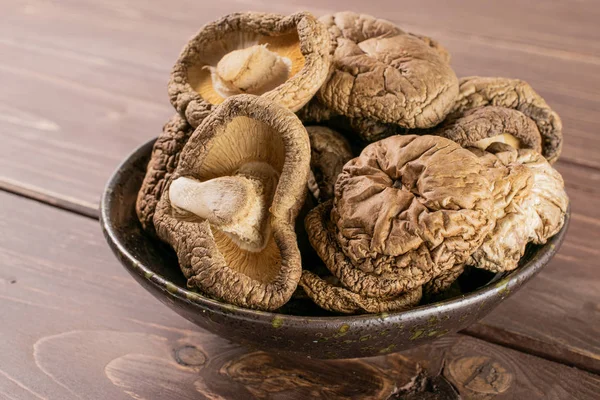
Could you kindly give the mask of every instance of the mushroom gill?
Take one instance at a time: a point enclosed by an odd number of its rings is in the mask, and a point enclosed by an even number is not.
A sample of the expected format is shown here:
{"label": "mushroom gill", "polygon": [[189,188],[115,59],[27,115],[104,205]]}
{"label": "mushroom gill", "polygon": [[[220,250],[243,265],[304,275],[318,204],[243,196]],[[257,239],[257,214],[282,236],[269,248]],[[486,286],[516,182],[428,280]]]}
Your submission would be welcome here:
{"label": "mushroom gill", "polygon": [[[249,34],[237,35],[233,34],[228,40],[231,44],[227,46],[220,44],[209,46],[214,52],[208,57],[205,65],[199,64],[188,71],[191,86],[206,100],[214,104],[220,104],[229,96],[245,93],[259,95],[270,91],[281,85],[303,68],[305,64],[305,59],[300,49],[299,39],[297,33],[291,33],[286,35],[273,37]],[[234,49],[223,54],[222,47],[230,47]]]}
{"label": "mushroom gill", "polygon": [[308,136],[304,127],[292,112],[267,99],[251,95],[237,95],[227,99],[199,126],[182,151],[179,165],[155,213],[155,224],[158,236],[176,249],[182,270],[188,279],[188,284],[213,297],[241,306],[268,310],[280,307],[288,301],[297,285],[301,274],[301,261],[294,231],[294,221],[304,200],[310,165],[310,150]]}
{"label": "mushroom gill", "polygon": [[303,12],[287,16],[275,14],[250,12],[231,14],[204,26],[186,45],[172,70],[169,91],[171,104],[196,128],[214,107],[229,97],[238,94],[253,94],[268,97],[294,112],[303,107],[318,90],[326,78],[331,61],[329,36],[325,26],[309,13]]}

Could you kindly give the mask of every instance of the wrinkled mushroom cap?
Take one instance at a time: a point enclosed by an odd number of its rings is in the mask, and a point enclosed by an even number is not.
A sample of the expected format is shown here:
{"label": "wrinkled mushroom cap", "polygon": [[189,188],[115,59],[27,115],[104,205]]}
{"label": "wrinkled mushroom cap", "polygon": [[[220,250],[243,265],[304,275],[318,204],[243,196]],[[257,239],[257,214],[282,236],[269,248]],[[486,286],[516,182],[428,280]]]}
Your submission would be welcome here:
{"label": "wrinkled mushroom cap", "polygon": [[304,270],[299,283],[307,295],[320,307],[326,310],[334,312],[347,314],[364,313],[375,313],[400,311],[417,305],[421,299],[422,295],[422,289],[421,287],[396,297],[388,298],[377,298],[362,296],[352,292],[339,285],[330,282],[309,271]]}
{"label": "wrinkled mushroom cap", "polygon": [[392,124],[382,123],[370,118],[352,118],[339,114],[328,108],[315,96],[310,102],[297,112],[298,117],[306,124],[314,123],[317,124],[325,124],[335,129],[350,133],[355,136],[361,141],[369,143],[397,134],[406,134],[408,129],[396,124]]}
{"label": "wrinkled mushroom cap", "polygon": [[494,167],[490,166],[490,171],[496,175],[494,184],[496,201],[495,213],[497,220],[492,231],[488,233],[482,244],[471,256],[468,264],[495,272],[509,271],[517,268],[519,261],[525,252],[528,243],[543,244],[562,228],[568,206],[568,198],[564,189],[564,183],[559,173],[551,167],[545,158],[535,151],[525,149],[517,151],[507,146],[495,144],[485,152],[475,150],[486,164],[490,165],[495,157]]}
{"label": "wrinkled mushroom cap", "polygon": [[502,107],[517,110],[535,122],[541,136],[541,148],[542,154],[550,163],[554,163],[559,157],[562,149],[562,123],[559,116],[553,111],[539,94],[535,92],[529,84],[521,80],[496,77],[483,77],[473,76],[460,79],[460,86],[459,93],[449,118],[454,118],[456,114],[461,114],[470,109],[488,106]]}
{"label": "wrinkled mushroom cap", "polygon": [[392,123],[411,128],[426,128],[436,125],[443,120],[452,107],[458,91],[458,81],[447,60],[437,49],[416,36],[406,33],[390,22],[365,15],[348,12],[341,12],[319,18],[329,30],[334,48],[332,68],[332,73],[319,92],[320,99],[327,107],[340,114],[350,117],[368,118],[383,123]]}
{"label": "wrinkled mushroom cap", "polygon": [[154,232],[153,218],[157,204],[161,197],[166,183],[176,168],[178,163],[180,153],[185,144],[193,132],[193,128],[180,116],[176,114],[164,126],[163,131],[154,144],[150,160],[148,164],[145,176],[138,194],[136,205],[136,212],[143,228],[150,232]]}
{"label": "wrinkled mushroom cap", "polygon": [[491,215],[493,204],[491,185],[477,156],[452,141],[440,137],[407,135],[391,137],[367,146],[359,156],[346,164],[336,183],[334,202],[330,217],[325,203],[308,216],[306,222],[312,245],[330,270],[347,289],[369,297],[391,297],[418,287],[458,264],[462,264],[479,245],[492,225]]}
{"label": "wrinkled mushroom cap", "polygon": [[320,126],[308,126],[306,128],[310,139],[311,149],[311,173],[309,177],[308,187],[315,198],[320,201],[324,201],[333,198],[334,188],[335,182],[345,163],[351,159],[353,155],[348,141],[339,133],[326,127]]}
{"label": "wrinkled mushroom cap", "polygon": [[310,146],[306,130],[291,111],[265,98],[248,95],[239,95],[228,98],[198,127],[182,151],[178,167],[158,205],[154,220],[158,236],[174,248],[189,286],[211,296],[239,306],[268,310],[272,310],[286,303],[294,291],[301,276],[301,261],[294,231],[294,221],[304,200],[310,164]]}
{"label": "wrinkled mushroom cap", "polygon": [[516,149],[523,148],[529,148],[541,153],[541,136],[534,121],[518,110],[493,106],[486,106],[467,110],[446,123],[433,133],[459,143],[463,147],[477,147],[485,150],[490,144],[497,142],[509,144]]}
{"label": "wrinkled mushroom cap", "polygon": [[192,126],[197,126],[215,106],[222,103],[228,96],[245,93],[265,96],[294,111],[300,109],[318,90],[326,78],[330,67],[329,38],[325,27],[309,13],[304,12],[286,16],[264,13],[249,12],[231,14],[206,25],[186,45],[172,70],[169,88],[171,102],[178,112],[185,116]]}

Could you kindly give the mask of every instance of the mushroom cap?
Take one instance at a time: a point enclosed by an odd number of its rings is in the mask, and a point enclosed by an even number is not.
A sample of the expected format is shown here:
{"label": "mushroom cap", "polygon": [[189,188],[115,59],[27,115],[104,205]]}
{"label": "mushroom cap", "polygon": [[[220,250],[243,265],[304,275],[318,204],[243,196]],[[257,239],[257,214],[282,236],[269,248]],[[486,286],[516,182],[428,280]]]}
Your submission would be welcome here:
{"label": "mushroom cap", "polygon": [[397,134],[406,134],[409,130],[399,125],[382,123],[370,118],[352,118],[341,115],[328,108],[315,96],[310,102],[297,112],[298,117],[306,124],[312,123],[321,124],[326,124],[332,128],[341,130],[345,132],[349,132],[354,136],[358,137],[361,141],[369,143]]}
{"label": "mushroom cap", "polygon": [[331,15],[324,16],[319,19],[326,25],[332,38],[333,52],[332,73],[319,92],[319,97],[323,103],[337,113],[351,117],[369,118],[382,123],[393,123],[409,128],[426,128],[436,125],[443,120],[452,107],[458,91],[458,81],[456,75],[447,62],[447,57],[434,47],[420,38],[406,33],[390,22],[365,15],[348,12],[341,12]]}
{"label": "mushroom cap", "polygon": [[[237,95],[227,99],[198,127],[183,149],[178,167],[168,184],[184,177],[203,183],[243,176],[264,183],[262,173],[269,168],[258,169],[254,166],[265,165],[275,172],[277,178],[274,190],[264,199],[266,203],[262,210],[267,214],[266,244],[261,248],[246,249],[235,240],[232,234],[211,218],[182,218],[170,201],[170,188],[166,188],[153,219],[158,236],[173,247],[177,253],[181,269],[188,280],[189,286],[215,298],[243,307],[267,310],[276,309],[287,302],[296,288],[301,275],[301,260],[294,230],[294,221],[304,201],[310,165],[310,144],[305,128],[291,111],[263,97],[248,95]],[[235,195],[228,192],[220,195]]]}
{"label": "mushroom cap", "polygon": [[449,118],[454,118],[455,114],[461,114],[470,109],[486,106],[495,106],[518,110],[534,121],[541,135],[541,146],[542,154],[550,163],[554,163],[559,157],[562,149],[562,123],[558,114],[553,111],[539,94],[535,92],[529,84],[521,80],[496,77],[485,77],[473,76],[460,79],[460,86],[459,93]]}
{"label": "mushroom cap", "polygon": [[[494,144],[487,153],[477,149],[482,159],[497,160],[494,167],[489,169],[496,175],[494,185],[497,189],[495,190],[496,204],[496,222],[493,230],[488,233],[482,244],[470,257],[467,264],[495,272],[509,271],[518,267],[519,261],[525,252],[528,243],[543,244],[562,228],[569,202],[561,175],[538,153],[529,149],[515,150],[506,145]],[[489,165],[491,161],[483,161]]]}
{"label": "mushroom cap", "polygon": [[306,104],[322,85],[327,76],[331,60],[328,34],[324,26],[309,13],[303,12],[287,16],[266,13],[249,12],[231,14],[204,26],[186,45],[172,70],[168,89],[171,102],[177,111],[184,116],[194,128],[219,104],[232,94],[247,93],[262,95],[295,112]]}
{"label": "mushroom cap", "polygon": [[333,198],[335,182],[345,163],[349,161],[353,156],[350,145],[346,139],[339,133],[333,130],[323,126],[308,126],[306,129],[310,139],[311,149],[311,172],[308,185],[309,189],[316,199],[320,201],[324,201]]}
{"label": "mushroom cap", "polygon": [[434,278],[423,286],[423,292],[427,295],[436,295],[441,293],[450,288],[453,283],[457,280],[464,271],[464,264],[458,264],[450,269],[445,271],[439,275]]}
{"label": "mushroom cap", "polygon": [[180,153],[185,144],[193,132],[193,128],[177,113],[163,126],[163,131],[154,144],[150,160],[148,164],[145,176],[138,194],[136,205],[136,212],[143,228],[150,232],[154,232],[153,218],[157,204],[161,197],[166,183],[176,168],[179,160]]}
{"label": "mushroom cap", "polygon": [[415,306],[420,302],[422,295],[422,289],[421,287],[398,296],[387,299],[377,298],[362,296],[344,288],[342,286],[333,284],[321,278],[317,275],[309,271],[304,270],[302,274],[299,284],[310,298],[320,307],[329,311],[348,314],[363,313],[375,313],[399,311]]}
{"label": "mushroom cap", "polygon": [[458,264],[462,264],[479,245],[492,226],[493,199],[485,169],[476,156],[452,141],[440,137],[407,135],[390,137],[367,146],[359,156],[346,164],[336,183],[335,196],[330,216],[327,209],[318,207],[307,218],[306,223],[312,245],[330,270],[345,287],[356,293],[371,297],[390,297],[415,289]]}
{"label": "mushroom cap", "polygon": [[534,121],[518,110],[493,106],[469,109],[460,114],[456,114],[454,119],[449,120],[433,133],[452,140],[464,147],[478,147],[484,149],[493,142],[503,142],[511,144],[514,148],[529,148],[541,153],[541,136]]}

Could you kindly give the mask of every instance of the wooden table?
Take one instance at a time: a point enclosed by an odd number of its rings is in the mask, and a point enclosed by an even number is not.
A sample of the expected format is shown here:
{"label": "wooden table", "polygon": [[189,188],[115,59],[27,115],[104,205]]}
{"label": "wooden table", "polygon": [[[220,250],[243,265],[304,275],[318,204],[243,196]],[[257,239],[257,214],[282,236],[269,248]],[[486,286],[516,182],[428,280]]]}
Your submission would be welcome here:
{"label": "wooden table", "polygon": [[[458,391],[464,399],[599,399],[600,395],[600,136],[600,8],[597,2],[561,0],[532,4],[518,0],[488,3],[476,0],[434,1],[297,0],[294,5],[263,0],[103,0],[0,0],[0,134],[2,146],[0,173],[0,399],[149,399],[346,398],[393,398],[399,388],[420,384],[441,390]],[[199,329],[158,303],[129,277],[109,251],[99,230],[97,204],[105,181],[120,160],[136,146],[156,135],[173,111],[167,100],[166,85],[169,70],[183,44],[202,24],[226,13],[248,9],[287,13],[305,8],[319,15],[335,9],[357,10],[391,19],[407,30],[434,36],[450,49],[457,75],[510,76],[528,80],[563,117],[565,138],[564,154],[556,166],[564,176],[573,211],[570,233],[560,252],[538,277],[478,324],[461,333],[411,351],[368,360],[322,361],[276,359],[265,353],[247,351]]]}

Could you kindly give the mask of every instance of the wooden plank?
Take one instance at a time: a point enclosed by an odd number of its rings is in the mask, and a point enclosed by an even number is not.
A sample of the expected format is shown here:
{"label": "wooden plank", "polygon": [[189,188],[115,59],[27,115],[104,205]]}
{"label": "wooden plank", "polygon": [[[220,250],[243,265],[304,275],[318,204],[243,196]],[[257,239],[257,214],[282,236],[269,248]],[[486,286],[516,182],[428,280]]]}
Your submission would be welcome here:
{"label": "wooden plank", "polygon": [[[386,0],[374,2],[366,2],[362,0],[346,0],[342,2],[324,2],[317,0],[299,0],[294,2],[295,8],[309,8],[319,12],[342,11],[347,10],[370,14],[397,21],[401,25],[417,25],[429,31],[442,29],[452,35],[467,41],[475,39],[492,44],[503,44],[541,52],[547,52],[559,57],[576,58],[595,61],[600,54],[600,32],[597,28],[597,22],[600,17],[600,5],[592,1],[561,0],[549,2],[525,2],[518,0],[495,2],[471,0],[452,0],[440,1],[436,0],[408,1]],[[268,0],[251,0],[243,2],[249,6],[257,4],[269,4]]]}
{"label": "wooden plank", "polygon": [[[168,103],[165,88],[170,66],[187,38],[204,22],[244,7],[285,12],[299,6],[237,3],[228,0],[208,5],[182,0],[165,8],[165,2],[132,2],[121,6],[69,1],[58,4],[37,0],[27,2],[4,0],[8,5],[4,22],[0,27],[0,83],[3,87],[0,97],[0,137],[8,150],[1,162],[0,187],[3,180],[22,182],[31,187],[76,199],[87,204],[95,204],[105,181],[116,164],[136,145],[157,134],[173,110]],[[523,78],[531,82],[563,117],[565,128],[564,160],[599,167],[600,163],[593,150],[600,147],[600,136],[593,134],[600,123],[600,80],[596,64],[556,57],[551,54],[540,54],[456,36],[442,27],[409,25],[408,29],[430,34],[442,40],[454,54],[454,65],[459,75],[504,75]],[[328,10],[311,9],[316,12]]]}
{"label": "wooden plank", "polygon": [[[300,399],[320,397],[335,398],[397,398],[402,390],[435,389],[447,399],[454,399],[456,392],[468,399],[563,398],[594,399],[600,388],[600,377],[581,371],[462,335],[452,335],[428,346],[389,356],[360,360],[319,361],[300,358],[276,358],[266,353],[246,350],[199,329],[170,311],[144,291],[121,267],[110,253],[95,221],[1,192],[0,226],[0,321],[0,352],[3,361],[0,366],[0,397],[10,399],[77,399],[108,398],[116,400],[138,398],[185,399],[271,398]],[[423,398],[421,392],[410,398]]]}
{"label": "wooden plank", "polygon": [[507,300],[479,324],[467,329],[468,333],[498,343],[592,371],[600,373],[600,326],[599,309],[600,299],[598,270],[600,266],[598,244],[600,233],[600,210],[593,205],[600,204],[600,172],[566,164],[559,164],[558,168],[567,181],[572,210],[571,223],[567,237],[560,251],[545,269],[523,289]]}
{"label": "wooden plank", "polygon": [[[170,65],[184,42],[202,23],[223,14],[245,8],[283,12],[303,7],[252,1],[235,3],[231,1],[203,4],[189,0],[166,3],[155,0],[144,2],[136,0],[124,4],[71,1],[62,2],[1,0],[8,5],[0,31],[0,54],[5,55],[0,62],[0,135],[6,150],[0,162],[0,186],[67,207],[84,207],[94,216],[96,201],[111,170],[135,145],[156,134],[172,111],[164,94],[164,86]],[[594,133],[600,121],[600,83],[595,60],[573,56],[573,60],[550,52],[482,40],[474,34],[466,38],[442,26],[409,17],[409,29],[439,37],[453,53],[458,74],[505,75],[523,77],[532,83],[563,116],[566,139],[564,158],[558,165],[565,178],[572,200],[574,213],[570,235],[563,250],[536,281],[512,299],[471,333],[590,370],[597,370],[599,349],[597,324],[587,322],[597,320],[598,293],[591,288],[597,283],[598,252],[593,239],[598,236],[600,215],[598,209],[589,205],[598,203],[598,153],[600,137]],[[404,21],[396,11],[390,9],[389,16]],[[373,13],[388,16],[385,8]],[[576,165],[587,164],[594,168],[581,168]],[[315,2],[305,4],[322,8]],[[317,13],[329,10],[313,8]]]}

